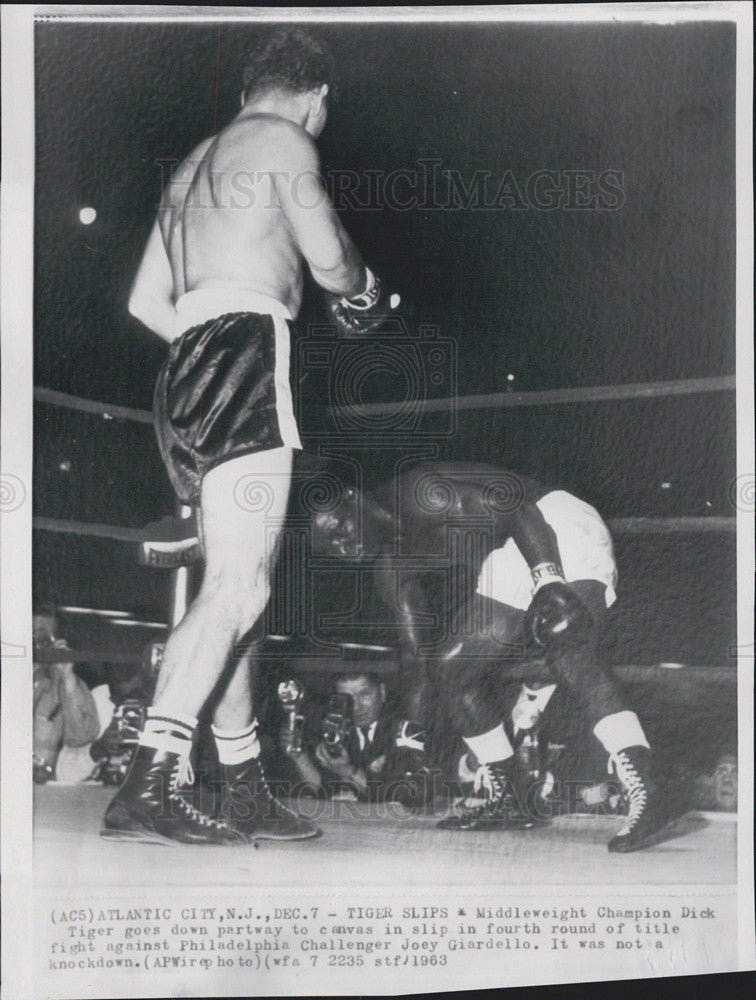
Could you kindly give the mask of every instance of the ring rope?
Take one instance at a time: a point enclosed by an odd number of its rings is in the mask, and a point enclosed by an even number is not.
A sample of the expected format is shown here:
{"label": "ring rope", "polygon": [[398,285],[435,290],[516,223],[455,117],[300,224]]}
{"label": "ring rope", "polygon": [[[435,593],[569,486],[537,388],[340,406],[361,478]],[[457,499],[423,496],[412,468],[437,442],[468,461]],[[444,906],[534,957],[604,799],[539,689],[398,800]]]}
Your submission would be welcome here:
{"label": "ring rope", "polygon": [[[735,375],[726,375],[710,378],[513,393],[509,392],[458,397],[454,400],[427,400],[422,403],[424,412],[445,411],[452,401],[458,409],[514,408],[518,407],[655,397],[733,390],[735,386]],[[625,518],[607,520],[609,527],[617,533],[627,534],[735,531],[735,517],[705,517]],[[153,417],[149,411],[91,400],[42,387],[34,387],[34,399],[39,402],[101,415],[106,419],[119,418],[152,425]],[[33,523],[34,529],[54,532],[110,538],[118,541],[139,542],[145,540],[141,530],[111,525],[35,516]],[[356,410],[363,414],[394,412],[398,403],[375,403],[357,407],[330,408],[332,413],[346,413]]]}
{"label": "ring rope", "polygon": [[[734,390],[736,383],[734,374],[714,377],[674,381],[581,387],[551,390],[519,392],[506,392],[461,396],[453,398],[421,400],[417,404],[422,413],[448,412],[451,406],[456,410],[468,410],[498,408],[510,408],[635,399],[642,399]],[[396,402],[356,404],[340,407],[331,407],[328,411],[333,415],[377,415],[391,413],[395,414],[399,409],[408,405],[408,400]]]}
{"label": "ring rope", "polygon": [[100,415],[107,419],[119,418],[152,425],[153,421],[153,416],[151,412],[134,408],[92,400],[41,387],[34,387],[34,399],[38,402],[54,405],[66,408]]}
{"label": "ring rope", "polygon": [[[423,412],[447,411],[452,404],[458,409],[516,408],[517,407],[649,398],[735,390],[735,375],[724,375],[715,377],[672,381],[569,388],[565,389],[519,392],[506,392],[461,396],[450,399],[425,400],[421,403]],[[106,419],[119,418],[152,425],[153,417],[150,411],[88,399],[42,387],[34,387],[34,399],[39,402],[101,415]],[[342,413],[376,414],[395,413],[398,407],[408,404],[404,402],[374,403],[330,408],[331,414]]]}
{"label": "ring rope", "polygon": [[[736,680],[737,668],[733,663],[715,666],[688,664],[674,664],[659,663],[650,665],[619,664],[611,670],[625,681],[655,681],[681,675],[700,683],[711,685],[731,684]],[[67,662],[87,663],[125,664],[138,665],[144,661],[141,654],[95,648],[91,649],[54,649],[33,655],[35,661],[41,663]],[[325,657],[321,656],[296,657],[295,673],[344,673],[344,656]],[[551,680],[552,676],[546,663],[540,659],[526,662],[506,664],[510,679]],[[385,652],[392,654],[389,660],[370,660],[370,672],[384,675],[395,674],[400,668],[395,658],[396,648],[388,647]]]}
{"label": "ring rope", "polygon": [[139,529],[96,523],[35,516],[33,520],[33,528],[37,530],[60,533],[100,537],[127,542],[140,542],[144,540],[144,532]]}
{"label": "ring rope", "polygon": [[[608,519],[607,526],[617,534],[665,534],[691,532],[721,532],[734,533],[736,529],[736,517],[711,516],[704,517],[630,518]],[[107,538],[119,541],[138,543],[148,541],[142,529],[124,527],[99,523],[77,521],[35,516],[33,520],[33,529],[42,531]]]}

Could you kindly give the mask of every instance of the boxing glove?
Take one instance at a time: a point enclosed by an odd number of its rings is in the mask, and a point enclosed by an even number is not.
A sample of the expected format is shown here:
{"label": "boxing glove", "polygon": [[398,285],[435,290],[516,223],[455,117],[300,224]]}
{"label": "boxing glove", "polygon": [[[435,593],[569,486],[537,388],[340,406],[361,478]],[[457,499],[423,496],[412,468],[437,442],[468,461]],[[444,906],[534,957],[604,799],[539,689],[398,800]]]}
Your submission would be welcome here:
{"label": "boxing glove", "polygon": [[340,297],[332,293],[326,293],[326,306],[329,314],[339,330],[350,335],[364,335],[381,326],[389,316],[395,315],[401,303],[401,297],[397,292],[391,293],[384,284],[366,267],[367,286],[364,292],[352,298]]}
{"label": "boxing glove", "polygon": [[525,629],[527,638],[532,640],[539,646],[544,648],[556,644],[567,646],[578,645],[586,640],[594,625],[593,619],[589,611],[578,597],[563,580],[552,579],[536,590],[526,616]]}

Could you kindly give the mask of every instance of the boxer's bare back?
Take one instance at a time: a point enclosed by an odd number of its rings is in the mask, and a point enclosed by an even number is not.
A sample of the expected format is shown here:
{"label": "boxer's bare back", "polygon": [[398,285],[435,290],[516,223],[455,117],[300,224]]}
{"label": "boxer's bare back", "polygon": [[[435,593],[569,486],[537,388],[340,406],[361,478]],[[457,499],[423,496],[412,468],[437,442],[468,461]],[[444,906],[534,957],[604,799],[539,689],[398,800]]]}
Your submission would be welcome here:
{"label": "boxer's bare back", "polygon": [[295,123],[271,114],[241,114],[222,133],[201,143],[176,171],[164,194],[158,222],[171,266],[175,300],[186,292],[203,288],[243,288],[268,295],[284,304],[295,317],[302,302],[303,259],[307,261],[318,284],[342,292],[345,286],[358,285],[361,279],[360,258],[329,202],[319,172],[319,160],[312,138]]}

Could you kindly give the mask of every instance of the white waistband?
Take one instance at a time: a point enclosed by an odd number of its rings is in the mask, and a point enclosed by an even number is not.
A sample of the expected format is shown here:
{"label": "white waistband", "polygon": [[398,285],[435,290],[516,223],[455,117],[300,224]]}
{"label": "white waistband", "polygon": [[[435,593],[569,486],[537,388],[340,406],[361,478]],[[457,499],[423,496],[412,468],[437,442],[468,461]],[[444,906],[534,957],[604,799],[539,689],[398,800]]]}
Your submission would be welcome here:
{"label": "white waistband", "polygon": [[178,316],[177,335],[192,327],[227,314],[242,312],[250,312],[281,317],[288,320],[292,318],[290,312],[282,303],[270,296],[251,290],[233,287],[197,289],[186,293],[177,300],[175,307]]}

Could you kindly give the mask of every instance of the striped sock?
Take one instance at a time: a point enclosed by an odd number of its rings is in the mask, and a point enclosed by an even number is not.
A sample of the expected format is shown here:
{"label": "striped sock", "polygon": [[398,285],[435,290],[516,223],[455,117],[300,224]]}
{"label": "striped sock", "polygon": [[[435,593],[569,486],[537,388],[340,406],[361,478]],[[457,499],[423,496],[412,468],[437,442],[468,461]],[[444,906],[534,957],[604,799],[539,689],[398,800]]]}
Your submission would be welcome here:
{"label": "striped sock", "polygon": [[197,725],[197,719],[180,713],[167,712],[149,708],[147,717],[140,741],[140,745],[156,749],[175,753],[182,757],[187,756],[190,750],[193,733]]}
{"label": "striped sock", "polygon": [[257,720],[255,719],[248,726],[241,730],[223,730],[212,726],[220,763],[224,765],[239,765],[259,756],[260,752],[260,745],[257,736]]}

